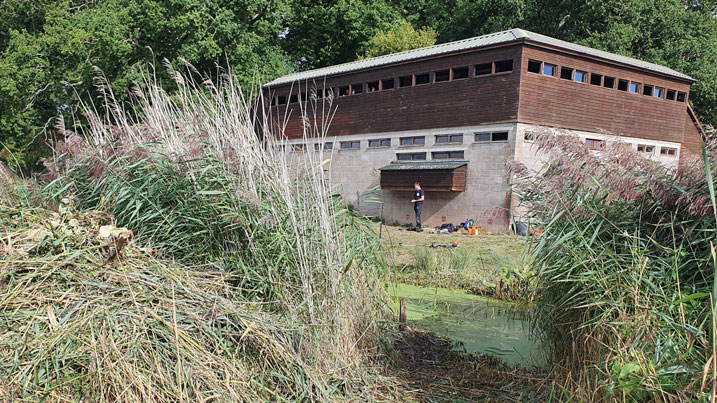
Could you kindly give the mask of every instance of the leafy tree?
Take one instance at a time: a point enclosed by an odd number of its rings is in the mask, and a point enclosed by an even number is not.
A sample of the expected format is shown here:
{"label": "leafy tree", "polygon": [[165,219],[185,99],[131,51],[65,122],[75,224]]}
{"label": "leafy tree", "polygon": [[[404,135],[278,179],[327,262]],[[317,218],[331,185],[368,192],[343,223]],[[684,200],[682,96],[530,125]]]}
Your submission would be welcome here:
{"label": "leafy tree", "polygon": [[365,48],[364,55],[359,58],[372,57],[405,51],[418,48],[430,46],[436,44],[437,32],[431,28],[422,28],[418,31],[407,20],[401,20],[386,31],[380,31],[369,41]]}
{"label": "leafy tree", "polygon": [[292,0],[291,13],[287,17],[283,45],[297,69],[301,70],[326,66],[355,60],[358,55],[363,53],[370,40],[380,31],[389,29],[392,23],[400,18],[398,10],[386,0]]}
{"label": "leafy tree", "polygon": [[[271,78],[291,70],[280,44],[282,16],[288,11],[287,0],[266,1],[262,0],[169,0],[41,1],[5,0],[0,5],[0,121],[1,157],[13,166],[16,156],[23,168],[37,168],[39,158],[48,153],[44,140],[48,127],[52,133],[53,117],[72,114],[80,99],[91,100],[99,95],[95,87],[96,67],[102,71],[120,100],[127,99],[129,85],[141,78],[141,72],[150,63],[160,63],[165,59],[180,67],[184,62],[191,63],[199,72],[217,73],[217,65],[231,67],[244,84]],[[165,79],[165,83],[171,88],[171,80]]]}

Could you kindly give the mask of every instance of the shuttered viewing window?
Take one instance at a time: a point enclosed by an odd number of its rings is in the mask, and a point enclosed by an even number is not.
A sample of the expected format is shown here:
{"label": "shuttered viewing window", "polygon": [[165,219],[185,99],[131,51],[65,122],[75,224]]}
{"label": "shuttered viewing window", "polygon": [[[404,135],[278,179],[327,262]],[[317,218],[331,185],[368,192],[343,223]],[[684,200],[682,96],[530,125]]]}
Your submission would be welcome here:
{"label": "shuttered viewing window", "polygon": [[419,145],[424,145],[425,143],[425,137],[423,136],[415,136],[411,137],[404,137],[400,138],[400,145],[402,146]]}
{"label": "shuttered viewing window", "polygon": [[435,143],[439,144],[446,143],[462,143],[463,141],[463,135],[461,134],[448,134],[444,135],[436,135],[435,138]]}
{"label": "shuttered viewing window", "polygon": [[391,139],[389,138],[385,138],[381,139],[372,139],[368,141],[368,146],[369,148],[373,148],[390,147],[391,145]]}

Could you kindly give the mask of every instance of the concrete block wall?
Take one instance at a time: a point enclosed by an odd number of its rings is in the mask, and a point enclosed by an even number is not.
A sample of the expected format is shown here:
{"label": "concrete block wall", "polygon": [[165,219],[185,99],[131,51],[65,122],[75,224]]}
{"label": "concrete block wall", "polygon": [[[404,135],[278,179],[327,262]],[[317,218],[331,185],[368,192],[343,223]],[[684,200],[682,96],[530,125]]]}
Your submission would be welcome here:
{"label": "concrete block wall", "polygon": [[[414,223],[414,216],[411,192],[388,191],[379,189],[379,168],[397,160],[396,153],[408,153],[425,152],[429,162],[434,151],[464,151],[464,159],[468,161],[466,192],[427,192],[422,218],[425,226],[436,226],[446,223],[458,224],[468,219],[473,219],[483,228],[496,232],[507,232],[510,224],[511,193],[506,163],[513,158],[516,129],[516,124],[495,124],[478,126],[399,132],[391,132],[342,136],[317,142],[334,142],[334,151],[325,151],[323,158],[331,158],[331,162],[325,166],[331,183],[339,194],[363,213],[372,216],[380,216],[382,207],[384,219],[390,223],[405,224]],[[484,142],[475,142],[475,132],[509,131],[508,141]],[[463,134],[463,142],[459,144],[435,144],[435,136],[443,134]],[[425,136],[425,145],[401,146],[399,138],[407,136]],[[389,148],[368,148],[368,139],[390,138],[392,143]],[[360,149],[340,149],[340,141],[360,141]],[[312,141],[293,140],[288,143],[307,143],[307,152],[313,152],[314,148]]]}

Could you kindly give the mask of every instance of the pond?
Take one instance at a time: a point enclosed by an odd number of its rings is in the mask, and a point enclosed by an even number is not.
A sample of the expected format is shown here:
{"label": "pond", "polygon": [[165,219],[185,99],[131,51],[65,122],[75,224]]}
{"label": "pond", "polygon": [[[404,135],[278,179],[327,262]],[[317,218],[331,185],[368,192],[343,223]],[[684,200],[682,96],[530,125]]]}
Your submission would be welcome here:
{"label": "pond", "polygon": [[512,304],[489,298],[469,294],[465,291],[431,287],[422,287],[405,284],[392,284],[389,289],[392,301],[392,307],[397,316],[400,298],[407,299],[407,317],[409,326],[424,330],[463,344],[456,347],[471,353],[482,353],[496,355],[510,365],[530,366],[545,364],[536,342],[530,337],[526,311],[517,308]]}

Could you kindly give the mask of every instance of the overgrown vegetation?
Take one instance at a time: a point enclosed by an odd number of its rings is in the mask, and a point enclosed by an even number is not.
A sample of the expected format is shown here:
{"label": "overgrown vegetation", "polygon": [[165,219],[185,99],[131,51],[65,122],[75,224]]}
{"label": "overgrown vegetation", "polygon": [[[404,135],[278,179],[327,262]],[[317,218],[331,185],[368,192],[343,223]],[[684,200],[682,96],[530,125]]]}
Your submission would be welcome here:
{"label": "overgrown vegetation", "polygon": [[[567,134],[536,133],[537,143],[550,162],[538,176],[523,176],[519,184],[524,202],[532,209],[533,226],[544,228],[543,235],[529,246],[537,276],[535,327],[550,350],[556,377],[568,397],[586,401],[618,399],[626,401],[707,399],[713,386],[712,316],[709,306],[714,277],[711,249],[716,226],[704,169],[701,161],[688,162],[677,174],[655,162],[638,156],[618,143],[601,152],[590,152],[574,137]],[[714,162],[714,149],[711,145],[706,156]],[[525,173],[519,165],[517,173]]]}
{"label": "overgrown vegetation", "polygon": [[274,133],[256,132],[256,116],[252,115],[234,76],[225,74],[217,85],[209,81],[199,82],[170,70],[180,91],[171,97],[151,78],[135,89],[135,109],[120,109],[108,86],[102,86],[110,113],[102,118],[85,108],[87,125],[64,130],[64,139],[47,165],[52,180],[45,192],[60,208],[56,214],[2,204],[2,240],[0,244],[0,334],[0,375],[3,399],[163,401],[219,399],[224,400],[295,400],[390,399],[392,382],[381,382],[375,365],[382,352],[379,328],[384,319],[380,255],[361,220],[352,216],[332,195],[321,171],[322,156],[291,161],[274,141]]}

